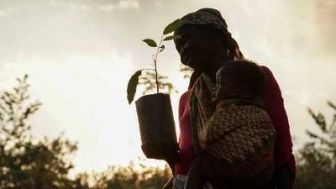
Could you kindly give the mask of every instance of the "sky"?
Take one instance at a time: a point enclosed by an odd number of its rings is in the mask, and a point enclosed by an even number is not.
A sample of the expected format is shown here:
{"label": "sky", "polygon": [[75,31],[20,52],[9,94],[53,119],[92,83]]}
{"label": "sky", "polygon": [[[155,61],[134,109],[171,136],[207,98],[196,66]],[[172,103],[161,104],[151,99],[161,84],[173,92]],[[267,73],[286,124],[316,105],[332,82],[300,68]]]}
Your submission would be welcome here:
{"label": "sky", "polygon": [[[105,170],[109,165],[121,165],[144,157],[140,148],[140,140],[137,119],[134,104],[129,105],[126,98],[126,85],[131,74],[139,68],[152,68],[151,59],[154,49],[147,47],[141,40],[145,38],[159,39],[165,25],[179,17],[203,7],[211,7],[219,10],[227,22],[232,35],[238,42],[245,57],[271,69],[281,88],[291,127],[295,151],[306,139],[305,130],[309,128],[314,129],[314,123],[307,113],[307,106],[327,114],[331,112],[326,105],[327,99],[336,102],[334,81],[336,81],[336,52],[336,28],[335,24],[336,12],[336,0],[261,0],[257,1],[243,0],[105,0],[0,0],[0,91],[8,89],[15,85],[15,78],[27,73],[31,87],[31,97],[43,103],[42,108],[31,118],[33,133],[36,137],[47,136],[53,138],[63,133],[65,137],[78,142],[79,149],[74,156],[75,171]],[[171,95],[175,118],[177,122],[177,106],[179,97],[188,85],[179,71],[180,61],[172,42],[167,42],[165,51],[159,57],[159,72],[168,76],[179,92]],[[161,165],[162,161],[145,160],[150,164]],[[141,95],[141,91],[137,91],[137,98]]]}

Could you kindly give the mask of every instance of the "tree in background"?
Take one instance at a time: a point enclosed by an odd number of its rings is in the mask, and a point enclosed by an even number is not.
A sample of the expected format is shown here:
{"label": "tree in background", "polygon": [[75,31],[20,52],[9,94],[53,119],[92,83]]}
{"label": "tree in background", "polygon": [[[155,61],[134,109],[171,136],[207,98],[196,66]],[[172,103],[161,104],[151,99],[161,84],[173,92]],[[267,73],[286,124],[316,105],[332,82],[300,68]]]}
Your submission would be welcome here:
{"label": "tree in background", "polygon": [[55,139],[51,140],[46,137],[42,140],[38,140],[33,137],[31,133],[31,126],[28,119],[41,107],[41,102],[31,102],[29,95],[29,91],[28,76],[26,75],[22,78],[17,78],[18,85],[10,91],[5,91],[0,94],[0,188],[3,189],[152,189],[161,188],[171,176],[168,166],[163,169],[147,167],[141,164],[141,170],[135,168],[134,164],[122,167],[111,166],[107,171],[96,173],[81,173],[76,175],[74,180],[69,178],[69,172],[73,167],[71,159],[72,155],[77,149],[77,144],[66,139],[61,135]]}
{"label": "tree in background", "polygon": [[182,72],[184,80],[185,79],[190,79],[193,72],[193,69],[191,67],[183,65],[182,63],[180,66],[180,72]]}
{"label": "tree in background", "polygon": [[171,178],[170,167],[166,165],[164,169],[156,167],[155,168],[151,167],[147,167],[140,163],[140,169],[135,167],[133,163],[130,163],[128,166],[122,167],[115,166],[109,167],[107,171],[96,174],[95,179],[95,184],[92,189],[158,189],[162,188],[167,181]]}
{"label": "tree in background", "polygon": [[[156,88],[156,83],[155,81],[156,77],[155,73],[149,72],[143,72],[145,73],[141,76],[140,77],[139,84],[143,86],[144,87],[143,94],[144,95],[149,94],[154,92]],[[168,76],[163,76],[165,75],[158,74],[157,77],[159,85],[159,89],[170,94],[174,93],[178,93],[174,86],[169,80]],[[183,79],[190,79],[193,71],[193,69],[189,67],[182,64],[181,63],[179,71],[183,74]]]}
{"label": "tree in background", "polygon": [[60,136],[53,140],[45,138],[42,140],[37,140],[32,137],[31,130],[28,120],[40,107],[42,103],[36,102],[31,102],[28,95],[29,89],[29,85],[27,82],[28,76],[26,75],[22,78],[17,78],[18,86],[14,87],[12,91],[6,91],[1,94],[0,103],[0,188],[3,189],[51,189],[64,189],[79,188],[79,180],[75,181],[68,179],[68,171],[73,168],[70,158],[73,152],[77,150],[76,144]]}
{"label": "tree in background", "polygon": [[146,72],[138,79],[140,79],[139,84],[141,84],[144,88],[143,95],[153,93],[156,89],[157,88],[155,80],[156,80],[157,77],[158,83],[158,87],[161,91],[164,90],[164,91],[169,93],[170,94],[173,92],[177,92],[174,88],[173,84],[171,82],[167,81],[168,79],[168,77],[160,74],[155,75],[157,74],[150,72]]}
{"label": "tree in background", "polygon": [[328,124],[324,115],[320,112],[316,113],[312,109],[308,108],[308,112],[314,120],[318,127],[319,131],[317,132],[313,132],[309,130],[306,131],[311,141],[305,144],[303,148],[299,150],[298,163],[298,171],[295,189],[305,189],[309,188],[316,189],[335,189],[336,185],[336,105],[331,102],[328,102],[328,106],[333,110],[333,117],[332,121]]}

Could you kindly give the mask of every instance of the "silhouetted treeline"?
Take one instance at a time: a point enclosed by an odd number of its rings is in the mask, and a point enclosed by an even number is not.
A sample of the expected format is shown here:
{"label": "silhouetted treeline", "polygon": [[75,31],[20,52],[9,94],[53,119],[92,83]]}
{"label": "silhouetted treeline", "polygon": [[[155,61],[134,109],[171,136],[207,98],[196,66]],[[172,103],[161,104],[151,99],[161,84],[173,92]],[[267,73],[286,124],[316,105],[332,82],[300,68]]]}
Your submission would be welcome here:
{"label": "silhouetted treeline", "polygon": [[[74,179],[69,178],[69,173],[73,168],[73,164],[71,158],[77,149],[77,144],[67,139],[61,135],[55,139],[46,138],[39,140],[32,137],[29,119],[40,107],[41,103],[31,101],[29,95],[29,85],[27,81],[28,75],[18,79],[18,84],[12,90],[4,91],[0,95],[0,189],[154,189],[161,188],[172,175],[168,166],[164,168],[152,168],[141,165],[135,166],[133,163],[123,167],[111,166],[106,171],[94,173],[85,173],[77,174]],[[316,113],[312,110],[308,108],[308,112],[315,121],[319,132],[306,131],[311,140],[297,153],[298,170],[297,173],[296,189],[305,189],[309,188],[320,189],[334,189],[336,185],[336,105],[328,101],[329,106],[333,112],[333,119],[328,123],[323,113]]]}

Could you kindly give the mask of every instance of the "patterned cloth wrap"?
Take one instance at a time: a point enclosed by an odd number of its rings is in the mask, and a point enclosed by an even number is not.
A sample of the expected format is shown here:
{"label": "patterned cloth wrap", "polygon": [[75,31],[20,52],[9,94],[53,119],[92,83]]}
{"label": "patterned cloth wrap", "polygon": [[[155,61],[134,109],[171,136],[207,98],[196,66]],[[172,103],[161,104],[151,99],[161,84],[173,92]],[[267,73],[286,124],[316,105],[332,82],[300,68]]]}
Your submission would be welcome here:
{"label": "patterned cloth wrap", "polygon": [[[217,101],[213,100],[214,85],[207,75],[202,74],[196,81],[193,87],[190,104],[191,124],[193,127],[193,143],[196,154],[204,150],[217,159],[223,160],[228,166],[227,173],[224,175],[228,175],[237,180],[240,176],[244,181],[248,178],[262,178],[270,180],[273,172],[273,153],[276,136],[276,133],[271,120],[267,113],[262,107],[252,103],[247,103],[238,99]],[[203,141],[205,146],[200,145]]]}

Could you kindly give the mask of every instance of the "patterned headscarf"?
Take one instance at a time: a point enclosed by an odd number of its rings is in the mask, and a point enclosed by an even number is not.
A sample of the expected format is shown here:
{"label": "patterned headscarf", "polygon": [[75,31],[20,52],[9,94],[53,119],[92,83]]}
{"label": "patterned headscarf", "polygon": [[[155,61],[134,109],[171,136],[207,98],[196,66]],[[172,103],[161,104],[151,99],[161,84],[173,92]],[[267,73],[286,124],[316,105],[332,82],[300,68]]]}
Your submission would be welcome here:
{"label": "patterned headscarf", "polygon": [[196,11],[197,12],[190,13],[186,15],[181,18],[181,26],[190,25],[212,25],[216,27],[218,29],[224,31],[222,32],[227,32],[227,25],[221,14],[218,10],[210,8],[203,8]]}

